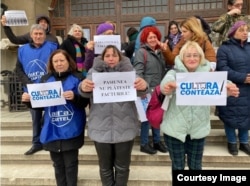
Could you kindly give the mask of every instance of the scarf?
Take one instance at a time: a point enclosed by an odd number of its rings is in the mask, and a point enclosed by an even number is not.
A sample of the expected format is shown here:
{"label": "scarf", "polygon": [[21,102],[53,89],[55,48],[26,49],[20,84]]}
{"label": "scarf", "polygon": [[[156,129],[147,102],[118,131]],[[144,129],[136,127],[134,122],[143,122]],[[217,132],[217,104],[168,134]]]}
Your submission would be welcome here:
{"label": "scarf", "polygon": [[175,48],[173,47],[177,44],[181,37],[181,34],[179,33],[175,34],[177,35],[170,34],[169,37],[172,42],[171,44],[171,48]]}
{"label": "scarf", "polygon": [[76,58],[77,70],[82,73],[84,77],[86,77],[87,73],[85,66],[83,57],[81,51],[81,50],[78,44],[76,43],[74,43],[74,46],[76,50]]}
{"label": "scarf", "polygon": [[130,36],[129,37],[129,41],[133,41],[136,40],[137,36],[138,36],[139,32],[136,32]]}

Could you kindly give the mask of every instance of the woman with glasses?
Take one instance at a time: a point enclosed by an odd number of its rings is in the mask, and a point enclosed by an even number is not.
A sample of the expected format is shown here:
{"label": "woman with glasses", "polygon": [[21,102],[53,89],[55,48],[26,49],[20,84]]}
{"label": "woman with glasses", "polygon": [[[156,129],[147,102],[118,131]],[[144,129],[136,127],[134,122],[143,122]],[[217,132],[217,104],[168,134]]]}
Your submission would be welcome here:
{"label": "woman with glasses", "polygon": [[[202,160],[206,136],[208,136],[210,132],[210,106],[204,106],[176,105],[176,73],[209,72],[210,70],[210,63],[206,60],[202,49],[197,42],[191,41],[187,41],[180,51],[180,54],[175,59],[175,69],[168,72],[161,82],[161,92],[165,95],[171,96],[169,103],[168,110],[164,112],[163,120],[160,127],[161,131],[163,132],[165,141],[167,145],[172,163],[172,170],[184,170],[186,162],[185,155],[187,155],[187,165],[190,170],[202,170]],[[237,87],[233,84],[227,86],[229,95],[238,96],[239,92]]]}
{"label": "woman with glasses", "polygon": [[244,20],[250,27],[250,20],[247,15],[242,14],[243,2],[245,1],[241,0],[228,0],[227,5],[228,9],[227,13],[221,15],[217,21],[212,25],[212,30],[217,33],[219,33],[219,37],[216,44],[219,46],[223,43],[221,42],[228,40],[227,34],[230,28],[235,22],[239,20]]}

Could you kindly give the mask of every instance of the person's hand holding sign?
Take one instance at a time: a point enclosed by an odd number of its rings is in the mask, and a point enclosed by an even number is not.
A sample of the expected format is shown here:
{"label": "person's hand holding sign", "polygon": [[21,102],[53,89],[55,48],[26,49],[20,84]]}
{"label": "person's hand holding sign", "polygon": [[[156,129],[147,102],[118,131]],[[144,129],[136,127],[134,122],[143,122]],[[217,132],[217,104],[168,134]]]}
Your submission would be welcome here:
{"label": "person's hand holding sign", "polygon": [[92,92],[94,87],[94,82],[88,79],[86,79],[82,81],[81,86],[81,90],[84,92]]}
{"label": "person's hand holding sign", "polygon": [[144,79],[137,77],[139,78],[136,78],[134,86],[135,89],[138,90],[145,91],[147,88],[147,83]]}
{"label": "person's hand holding sign", "polygon": [[63,94],[64,98],[67,100],[73,100],[74,98],[74,92],[72,91],[65,91]]}
{"label": "person's hand holding sign", "polygon": [[22,95],[22,102],[30,102],[30,95],[26,92],[25,91]]}
{"label": "person's hand holding sign", "polygon": [[167,95],[170,95],[177,87],[176,82],[169,82],[165,84],[164,87],[164,92],[163,93]]}

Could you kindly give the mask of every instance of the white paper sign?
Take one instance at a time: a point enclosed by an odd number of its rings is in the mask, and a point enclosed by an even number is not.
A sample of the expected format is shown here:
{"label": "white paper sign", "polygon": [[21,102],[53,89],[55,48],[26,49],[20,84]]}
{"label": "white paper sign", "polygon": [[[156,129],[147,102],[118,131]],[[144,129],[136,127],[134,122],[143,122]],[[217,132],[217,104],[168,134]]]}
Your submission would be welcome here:
{"label": "white paper sign", "polygon": [[[143,106],[142,99],[139,97],[137,97],[137,101],[136,99],[135,104],[137,109],[138,117],[139,117],[138,119],[142,122],[148,121],[147,117],[146,116],[146,111],[147,107],[146,109],[144,104]],[[148,103],[151,98],[151,95],[149,94],[145,95],[147,96],[148,101]]]}
{"label": "white paper sign", "polygon": [[120,35],[95,35],[94,37],[95,49],[94,47],[95,54],[101,54],[106,46],[109,45],[115,45],[119,50],[120,52],[121,50],[121,39]]}
{"label": "white paper sign", "polygon": [[25,11],[21,10],[7,10],[9,11],[5,11],[4,14],[6,17],[6,26],[24,26],[28,25],[28,21]]}
{"label": "white paper sign", "polygon": [[58,105],[62,105],[66,104],[66,101],[64,97],[62,96],[63,90],[61,81],[57,81],[55,82],[44,83],[32,84],[27,84],[28,92],[30,96],[30,100],[31,102],[32,108],[43,107],[54,106]]}
{"label": "white paper sign", "polygon": [[176,76],[177,85],[176,94],[176,104],[179,105],[226,105],[227,91],[226,87],[227,81],[227,72],[196,72],[192,73],[177,73]]}
{"label": "white paper sign", "polygon": [[96,103],[106,103],[117,102],[134,101],[137,99],[136,96],[136,89],[134,88],[135,76],[135,71],[131,71],[133,72],[123,72],[93,73],[92,76],[93,81],[95,85],[95,87],[93,90],[93,102]]}

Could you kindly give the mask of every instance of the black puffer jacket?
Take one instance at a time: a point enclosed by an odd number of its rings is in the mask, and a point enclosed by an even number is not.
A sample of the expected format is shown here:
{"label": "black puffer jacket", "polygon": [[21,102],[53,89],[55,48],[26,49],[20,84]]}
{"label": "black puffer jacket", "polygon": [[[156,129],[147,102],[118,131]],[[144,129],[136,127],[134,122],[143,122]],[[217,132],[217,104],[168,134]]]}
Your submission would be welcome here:
{"label": "black puffer jacket", "polygon": [[75,43],[77,43],[79,45],[83,58],[85,58],[85,47],[84,45],[88,42],[86,38],[81,38],[81,42],[78,42],[73,36],[69,35],[68,36],[63,42],[60,47],[62,49],[68,52],[74,61],[76,61],[76,50],[74,44]]}

